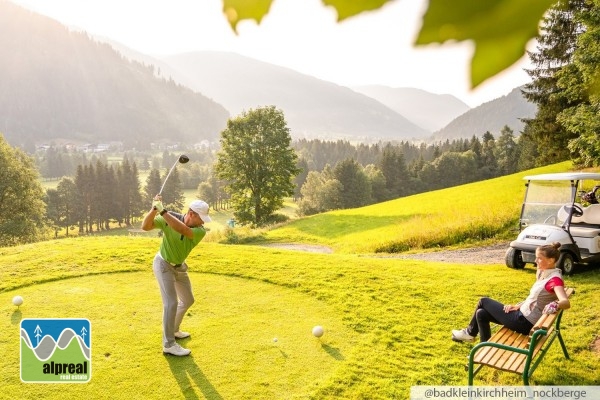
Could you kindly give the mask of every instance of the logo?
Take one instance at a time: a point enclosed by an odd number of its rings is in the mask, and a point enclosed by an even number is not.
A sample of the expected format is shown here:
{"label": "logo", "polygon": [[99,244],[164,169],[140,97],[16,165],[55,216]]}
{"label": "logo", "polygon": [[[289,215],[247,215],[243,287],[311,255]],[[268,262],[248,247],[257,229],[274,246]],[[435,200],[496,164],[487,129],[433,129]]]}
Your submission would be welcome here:
{"label": "logo", "polygon": [[23,319],[20,325],[21,371],[21,380],[26,383],[85,383],[91,381],[91,325],[89,320],[85,319]]}

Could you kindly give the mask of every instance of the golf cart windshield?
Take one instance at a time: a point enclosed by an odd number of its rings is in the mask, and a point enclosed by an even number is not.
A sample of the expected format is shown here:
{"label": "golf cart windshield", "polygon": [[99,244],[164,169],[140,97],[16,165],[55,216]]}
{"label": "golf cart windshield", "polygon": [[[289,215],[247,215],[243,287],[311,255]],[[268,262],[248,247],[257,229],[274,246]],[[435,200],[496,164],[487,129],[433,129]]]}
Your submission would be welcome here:
{"label": "golf cart windshield", "polygon": [[564,208],[565,205],[570,206],[574,203],[575,191],[572,187],[570,181],[549,181],[541,180],[539,181],[530,181],[527,189],[526,196],[523,206],[521,218],[521,226],[523,227],[534,224],[543,224],[562,225],[568,215],[569,208]]}

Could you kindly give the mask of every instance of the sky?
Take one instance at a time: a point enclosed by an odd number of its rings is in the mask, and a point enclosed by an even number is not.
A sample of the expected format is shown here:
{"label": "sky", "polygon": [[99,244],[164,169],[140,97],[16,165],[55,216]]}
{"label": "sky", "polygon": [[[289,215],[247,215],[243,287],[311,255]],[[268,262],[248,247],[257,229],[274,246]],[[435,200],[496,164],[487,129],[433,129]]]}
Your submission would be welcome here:
{"label": "sky", "polygon": [[421,89],[438,94],[451,94],[473,107],[507,94],[516,87],[531,80],[523,69],[531,66],[525,56],[518,63],[471,91],[469,80],[470,62],[473,46],[468,42],[414,47],[413,43],[418,33],[428,0],[394,0],[378,10],[364,13],[338,23],[335,9],[323,5],[322,0],[274,0],[268,15],[258,24],[252,20],[238,23],[237,34],[232,31],[222,11],[222,0],[11,0],[15,3],[52,18],[68,26],[85,30],[90,34],[113,40],[141,53],[156,56],[208,50],[232,52],[284,67],[344,86],[383,85],[395,88],[407,87]]}

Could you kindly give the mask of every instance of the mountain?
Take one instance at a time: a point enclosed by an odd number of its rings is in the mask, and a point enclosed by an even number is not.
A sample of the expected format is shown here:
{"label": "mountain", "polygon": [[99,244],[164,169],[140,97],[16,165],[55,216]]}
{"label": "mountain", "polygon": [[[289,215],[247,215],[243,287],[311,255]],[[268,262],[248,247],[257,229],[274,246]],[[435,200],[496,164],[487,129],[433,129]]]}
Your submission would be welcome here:
{"label": "mountain", "polygon": [[150,142],[180,142],[195,143],[205,140],[218,140],[220,132],[226,125],[229,114],[223,106],[173,81],[155,77],[153,67],[126,59],[109,45],[91,39],[86,33],[71,31],[52,19],[30,12],[8,1],[0,0],[0,117],[0,133],[13,145],[37,144],[59,139],[97,143],[121,140],[127,148],[150,148]]}
{"label": "mountain", "polygon": [[204,94],[221,104],[234,116],[246,111],[262,106],[273,105],[283,111],[293,138],[326,138],[330,140],[341,139],[366,142],[382,140],[408,140],[414,138],[420,139],[431,135],[431,132],[416,125],[400,114],[372,98],[344,87],[328,82],[282,67],[263,62],[232,53],[214,52],[194,52],[160,58],[161,60],[177,71],[179,75],[175,79]]}
{"label": "mountain", "polygon": [[515,136],[518,136],[524,125],[521,118],[534,118],[537,109],[536,105],[527,101],[521,93],[522,86],[514,89],[507,95],[483,104],[468,111],[454,120],[444,128],[434,133],[434,137],[436,141],[440,141],[451,140],[461,138],[481,137],[485,132],[489,131],[497,138],[504,125],[510,127],[513,131]]}
{"label": "mountain", "polygon": [[457,117],[470,110],[470,107],[464,102],[452,95],[447,94],[441,95],[431,93],[424,90],[413,88],[395,88],[379,85],[356,86],[351,89],[375,99],[402,115],[415,124],[424,128],[432,132],[439,130],[444,127]]}
{"label": "mountain", "polygon": [[430,140],[436,128],[436,139],[480,136],[486,131],[499,131],[505,124],[517,131],[522,125],[518,119],[532,116],[536,109],[519,96],[510,95],[466,112],[440,129],[444,123],[468,107],[453,96],[432,94],[418,89],[373,87],[350,89],[284,68],[231,53],[203,52],[180,54],[156,60],[90,37],[86,33],[70,30],[53,20],[23,9],[6,0],[0,0],[0,132],[9,143],[27,148],[34,144],[46,144],[59,139],[91,143],[123,142],[125,148],[149,149],[152,143],[194,143],[217,140],[230,117],[260,106],[273,105],[283,110],[293,138],[336,140],[340,139],[366,143],[384,140]]}

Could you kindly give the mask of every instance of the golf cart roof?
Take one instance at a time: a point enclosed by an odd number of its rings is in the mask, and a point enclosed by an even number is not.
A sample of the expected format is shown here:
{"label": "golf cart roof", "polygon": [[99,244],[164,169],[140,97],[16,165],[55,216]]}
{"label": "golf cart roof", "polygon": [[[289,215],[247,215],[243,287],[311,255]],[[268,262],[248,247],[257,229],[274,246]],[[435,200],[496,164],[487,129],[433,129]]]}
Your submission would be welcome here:
{"label": "golf cart roof", "polygon": [[535,175],[526,176],[522,179],[531,181],[536,180],[546,180],[544,181],[557,180],[571,181],[574,180],[600,180],[600,173],[588,172],[565,172],[563,173],[554,173]]}

